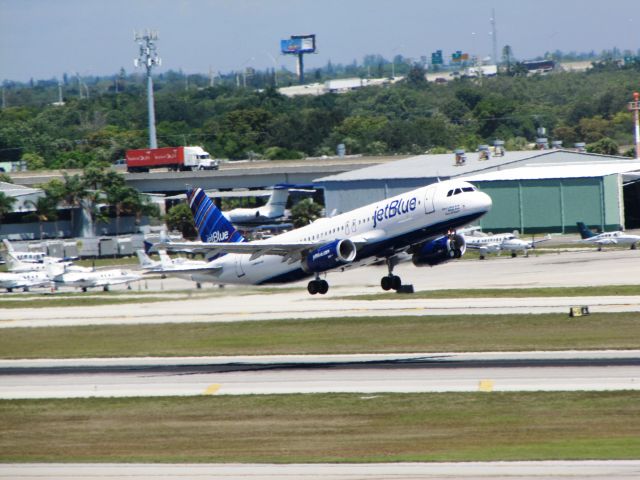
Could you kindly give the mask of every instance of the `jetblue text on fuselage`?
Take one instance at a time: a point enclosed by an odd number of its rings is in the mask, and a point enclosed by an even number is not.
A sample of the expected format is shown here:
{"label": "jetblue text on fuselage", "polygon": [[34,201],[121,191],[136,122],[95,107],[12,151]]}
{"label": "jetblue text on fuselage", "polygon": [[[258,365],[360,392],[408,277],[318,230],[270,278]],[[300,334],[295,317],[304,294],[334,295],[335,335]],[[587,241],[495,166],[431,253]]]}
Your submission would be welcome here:
{"label": "jetblue text on fuselage", "polygon": [[413,197],[407,201],[406,199],[394,200],[383,207],[374,209],[373,220],[373,227],[376,228],[376,226],[384,220],[392,218],[396,216],[405,214],[416,209],[417,201],[416,197]]}

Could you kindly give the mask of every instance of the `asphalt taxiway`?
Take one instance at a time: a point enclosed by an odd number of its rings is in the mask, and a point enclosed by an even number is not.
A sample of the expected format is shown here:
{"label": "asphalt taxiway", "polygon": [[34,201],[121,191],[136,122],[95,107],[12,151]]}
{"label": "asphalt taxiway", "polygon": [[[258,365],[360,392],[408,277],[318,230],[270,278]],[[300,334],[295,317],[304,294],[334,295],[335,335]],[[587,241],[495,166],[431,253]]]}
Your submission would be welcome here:
{"label": "asphalt taxiway", "polygon": [[[614,296],[518,298],[517,288],[549,286],[588,286],[630,284],[640,284],[640,252],[636,250],[602,251],[583,251],[514,258],[500,257],[482,261],[457,261],[431,268],[416,268],[409,264],[402,264],[395,269],[405,283],[412,283],[416,290],[496,288],[513,289],[513,298],[474,298],[416,299],[409,294],[401,295],[400,299],[368,301],[348,298],[352,295],[381,292],[378,279],[387,273],[384,266],[373,266],[327,275],[332,288],[328,294],[312,296],[306,292],[306,282],[299,282],[278,288],[244,287],[208,288],[212,295],[179,300],[159,289],[192,287],[193,283],[178,279],[146,280],[149,291],[167,300],[156,303],[54,308],[29,308],[27,301],[24,308],[0,309],[0,327],[68,326],[73,325],[200,322],[230,322],[234,321],[352,316],[531,313],[568,312],[571,306],[586,305],[594,312],[640,312],[640,296]],[[135,286],[126,298],[133,299],[137,293]]]}
{"label": "asphalt taxiway", "polygon": [[548,352],[443,354],[379,355],[262,356],[253,361],[250,357],[220,357],[207,359],[123,359],[4,361],[0,362],[0,397],[2,399],[222,395],[321,393],[369,393],[396,392],[409,393],[495,391],[571,391],[640,390],[640,351],[585,351],[580,352]]}

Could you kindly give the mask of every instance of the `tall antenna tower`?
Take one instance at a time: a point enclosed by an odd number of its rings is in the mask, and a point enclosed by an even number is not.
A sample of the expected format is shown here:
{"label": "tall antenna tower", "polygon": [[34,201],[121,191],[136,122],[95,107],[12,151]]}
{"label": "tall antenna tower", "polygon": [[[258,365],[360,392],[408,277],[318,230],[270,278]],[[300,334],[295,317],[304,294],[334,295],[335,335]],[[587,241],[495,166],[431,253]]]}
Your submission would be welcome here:
{"label": "tall antenna tower", "polygon": [[158,32],[147,30],[143,33],[134,32],[134,41],[139,44],[139,54],[138,58],[134,59],[134,67],[146,67],[147,83],[148,117],[149,145],[150,148],[157,148],[157,143],[155,123],[155,116],[152,75],[152,68],[161,65],[161,60],[157,53],[155,44],[158,39]]}
{"label": "tall antenna tower", "polygon": [[634,92],[633,95],[634,101],[629,103],[629,110],[634,112],[635,132],[635,141],[636,159],[640,161],[640,121],[639,117],[640,105],[640,95],[638,92]]}
{"label": "tall antenna tower", "polygon": [[491,25],[492,31],[492,38],[493,56],[493,60],[496,65],[500,64],[499,63],[498,55],[497,34],[495,14],[495,9],[492,9]]}

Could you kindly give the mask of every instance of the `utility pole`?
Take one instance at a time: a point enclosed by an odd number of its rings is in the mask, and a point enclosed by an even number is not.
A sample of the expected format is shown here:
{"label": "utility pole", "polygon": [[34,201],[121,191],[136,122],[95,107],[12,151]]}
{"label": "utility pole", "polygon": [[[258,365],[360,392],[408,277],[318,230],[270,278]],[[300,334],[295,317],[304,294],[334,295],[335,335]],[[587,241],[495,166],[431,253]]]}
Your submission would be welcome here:
{"label": "utility pole", "polygon": [[492,29],[492,38],[493,56],[493,60],[496,65],[500,64],[499,63],[498,55],[497,38],[496,22],[495,15],[495,9],[492,9],[491,25]]}
{"label": "utility pole", "polygon": [[635,101],[629,103],[629,110],[634,111],[635,127],[635,147],[636,159],[640,161],[640,124],[639,120],[640,100],[640,95],[638,92],[634,92],[633,96]]}
{"label": "utility pole", "polygon": [[142,67],[146,68],[147,82],[148,119],[149,141],[150,148],[157,148],[157,143],[155,123],[155,116],[152,75],[152,68],[161,65],[161,60],[156,51],[156,42],[158,38],[157,32],[148,30],[143,34],[134,32],[134,41],[139,44],[139,54],[138,58],[134,59],[134,63],[135,67]]}

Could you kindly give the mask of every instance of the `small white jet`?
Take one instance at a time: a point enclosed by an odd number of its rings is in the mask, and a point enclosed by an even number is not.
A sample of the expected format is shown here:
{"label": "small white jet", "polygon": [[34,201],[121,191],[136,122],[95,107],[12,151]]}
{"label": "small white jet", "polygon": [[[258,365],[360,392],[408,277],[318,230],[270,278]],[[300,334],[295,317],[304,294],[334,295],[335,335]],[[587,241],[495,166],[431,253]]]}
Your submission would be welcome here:
{"label": "small white jet", "polygon": [[549,235],[539,240],[526,241],[521,239],[514,233],[479,236],[469,236],[465,235],[465,241],[468,248],[479,250],[479,257],[482,261],[488,253],[495,253],[499,254],[503,251],[507,251],[511,253],[512,258],[517,256],[517,252],[523,252],[525,256],[528,256],[528,250],[535,248],[536,244],[550,239]]}
{"label": "small white jet", "polygon": [[53,263],[64,266],[68,271],[81,272],[89,272],[93,270],[91,268],[74,265],[69,262],[64,262],[56,261],[62,259],[54,259],[54,257],[44,257],[44,263],[31,263],[20,260],[15,256],[16,251],[5,253],[8,272],[19,273],[41,271],[45,272],[48,271],[48,264]]}
{"label": "small white jet", "polygon": [[[383,261],[387,262],[388,274],[382,278],[380,284],[384,290],[400,290],[402,286],[401,278],[393,273],[393,268],[398,263],[400,255],[409,254],[415,266],[433,266],[462,256],[466,250],[464,237],[455,233],[456,229],[471,223],[488,212],[492,203],[490,197],[470,184],[459,179],[436,183],[329,218],[324,218],[303,227],[263,240],[248,242],[214,205],[201,188],[192,189],[187,192],[187,200],[193,213],[195,224],[202,240],[199,249],[205,252],[211,266],[216,268],[217,284],[260,284],[293,282],[304,278],[313,277],[306,287],[310,294],[326,294],[330,286],[322,276],[331,271],[339,271]],[[177,242],[170,244],[156,244],[155,248],[180,248],[184,245]]]}
{"label": "small white jet", "polygon": [[4,288],[7,292],[11,293],[15,289],[21,288],[25,291],[29,291],[30,287],[46,287],[50,286],[52,282],[47,272],[39,271],[32,271],[28,272],[17,273],[9,272],[0,272],[0,288]]}
{"label": "small white jet", "polygon": [[207,274],[220,270],[215,266],[211,266],[209,262],[201,260],[191,260],[180,257],[171,258],[165,250],[158,250],[160,260],[152,260],[141,248],[136,251],[141,268],[148,273],[155,273],[160,274],[163,279],[167,276],[174,276],[196,282],[198,288],[201,288],[201,283],[215,280]]}
{"label": "small white jet", "polygon": [[85,292],[90,288],[102,287],[103,291],[109,291],[110,286],[121,284],[129,284],[142,278],[140,275],[124,270],[119,269],[97,270],[86,272],[68,271],[63,265],[47,263],[49,278],[54,282],[55,286],[66,286],[78,288]]}
{"label": "small white jet", "polygon": [[289,190],[293,185],[280,184],[273,187],[272,193],[267,202],[264,206],[255,208],[238,208],[222,212],[225,218],[235,225],[256,225],[271,222],[284,216],[286,204],[289,196]]}
{"label": "small white jet", "polygon": [[15,250],[11,242],[7,239],[3,239],[3,243],[6,249],[6,251],[3,255],[7,261],[7,256],[11,254],[16,259],[21,262],[28,263],[42,263],[46,260],[53,262],[60,262],[64,259],[57,257],[53,257],[47,256],[44,251],[30,251],[28,252]]}
{"label": "small white jet", "polygon": [[599,251],[601,251],[604,245],[629,245],[632,250],[636,249],[636,245],[640,240],[640,236],[626,233],[622,231],[614,231],[597,234],[587,228],[583,222],[576,222],[581,236],[581,242],[597,245]]}

